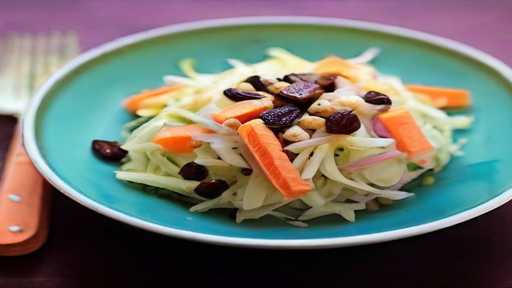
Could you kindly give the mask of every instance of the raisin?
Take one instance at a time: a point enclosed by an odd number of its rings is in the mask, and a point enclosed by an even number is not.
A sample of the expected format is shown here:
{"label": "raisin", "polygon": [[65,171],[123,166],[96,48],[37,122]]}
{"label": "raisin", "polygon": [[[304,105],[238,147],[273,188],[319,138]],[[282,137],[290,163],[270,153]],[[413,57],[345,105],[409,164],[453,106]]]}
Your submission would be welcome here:
{"label": "raisin", "polygon": [[326,92],[332,92],[336,90],[336,86],[335,81],[338,76],[336,75],[323,75],[315,82]]}
{"label": "raisin", "polygon": [[336,112],[330,115],[326,120],[326,132],[336,134],[351,134],[358,130],[361,126],[361,123],[359,119],[356,114],[351,111],[343,111],[341,112]]}
{"label": "raisin", "polygon": [[127,151],[121,148],[119,143],[114,141],[96,140],[92,140],[92,146],[93,152],[101,158],[108,161],[113,161],[118,162],[124,158],[127,154]]}
{"label": "raisin", "polygon": [[180,169],[179,173],[184,179],[189,180],[193,180],[200,181],[207,178],[209,173],[206,167],[202,165],[198,164],[194,162],[190,162],[186,164]]}
{"label": "raisin", "polygon": [[312,102],[318,98],[324,91],[320,87],[318,84],[303,81],[299,81],[292,84],[285,88],[280,91],[280,96],[284,97],[293,102],[303,103],[307,103]]}
{"label": "raisin", "polygon": [[282,79],[283,81],[292,84],[296,82],[301,82],[299,81],[315,83],[320,77],[318,74],[310,73],[293,73],[285,75]]}
{"label": "raisin", "polygon": [[391,105],[392,103],[391,99],[386,95],[382,93],[375,91],[368,91],[363,97],[364,101],[370,104],[377,105]]}
{"label": "raisin", "polygon": [[209,199],[211,199],[219,197],[223,192],[229,188],[229,184],[225,181],[220,179],[211,179],[213,180],[208,180],[200,182],[196,188],[194,190],[195,193],[200,196]]}
{"label": "raisin", "polygon": [[260,76],[256,75],[255,75],[248,77],[244,82],[250,83],[254,88],[257,91],[269,92],[266,85],[265,84],[262,80]]}
{"label": "raisin", "polygon": [[279,107],[284,106],[289,104],[289,103],[285,98],[278,96],[280,95],[275,95],[273,101],[273,107]]}
{"label": "raisin", "polygon": [[257,93],[251,92],[242,91],[242,90],[234,88],[229,88],[225,90],[224,89],[223,93],[226,97],[233,101],[238,102],[238,101],[251,100],[260,99],[264,98],[264,96]]}
{"label": "raisin", "polygon": [[291,73],[293,74],[288,74],[284,76],[282,80],[291,84],[298,82],[306,82],[315,83],[319,85],[325,92],[332,92],[336,89],[335,82],[337,75],[322,75],[311,73]]}
{"label": "raisin", "polygon": [[241,174],[245,175],[246,176],[250,176],[252,173],[254,171],[250,168],[241,168]]}
{"label": "raisin", "polygon": [[294,121],[298,119],[302,116],[303,112],[299,108],[293,105],[289,104],[287,105],[271,109],[264,112],[259,117],[263,120],[267,127],[272,128],[276,128],[280,129],[288,127],[292,125]]}

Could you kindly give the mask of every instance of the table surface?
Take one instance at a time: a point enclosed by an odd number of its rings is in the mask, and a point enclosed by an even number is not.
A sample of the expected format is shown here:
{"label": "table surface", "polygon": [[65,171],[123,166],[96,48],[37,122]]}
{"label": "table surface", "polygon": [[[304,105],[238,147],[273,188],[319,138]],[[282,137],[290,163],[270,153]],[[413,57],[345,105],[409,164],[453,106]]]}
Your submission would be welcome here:
{"label": "table surface", "polygon": [[[416,287],[512,287],[512,202],[478,218],[456,226],[426,235],[385,243],[359,247],[313,251],[275,251],[221,247],[189,242],[150,233],[117,222],[86,209],[54,190],[50,237],[47,244],[39,251],[31,255],[15,258],[0,258],[0,287],[100,287],[149,285],[162,282],[172,285],[179,279],[192,284],[211,284],[250,286],[276,284],[291,286],[331,285],[335,287],[371,286]],[[421,1],[417,0],[403,1],[358,1],[354,0],[292,1],[251,0],[247,1],[151,1],[54,0],[50,1],[0,1],[0,35],[12,31],[38,32],[54,29],[75,31],[79,33],[82,47],[89,48],[114,38],[150,28],[175,23],[200,19],[255,15],[312,15],[367,20],[406,27],[445,36],[474,46],[512,64],[512,34],[509,29],[512,22],[512,1]],[[11,117],[0,117],[0,162],[2,162],[15,122]]]}

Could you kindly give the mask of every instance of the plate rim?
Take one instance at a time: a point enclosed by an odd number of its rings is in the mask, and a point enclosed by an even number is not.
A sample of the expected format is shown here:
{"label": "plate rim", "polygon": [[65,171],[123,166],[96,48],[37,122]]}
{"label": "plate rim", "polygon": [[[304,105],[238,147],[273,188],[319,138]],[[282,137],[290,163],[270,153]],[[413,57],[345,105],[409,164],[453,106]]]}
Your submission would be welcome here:
{"label": "plate rim", "polygon": [[406,28],[371,22],[347,19],[320,17],[298,16],[258,16],[252,17],[221,18],[181,23],[152,29],[136,33],[113,40],[89,50],[75,58],[57,72],[38,90],[23,117],[23,139],[26,151],[37,169],[54,187],[73,200],[90,209],[118,221],[146,230],[165,235],[195,241],[228,246],[279,249],[312,249],[342,247],[368,244],[400,239],[428,233],[455,225],[474,218],[497,208],[512,199],[512,188],[506,190],[498,196],[470,209],[445,218],[414,226],[382,232],[351,236],[310,239],[274,239],[235,237],[215,235],[205,233],[188,231],[157,224],[122,213],[97,202],[80,193],[64,181],[50,169],[37,145],[35,129],[36,116],[43,100],[50,90],[69,74],[74,72],[77,68],[98,57],[123,47],[150,39],[183,32],[209,28],[257,24],[297,24],[316,25],[358,29],[395,35],[428,43],[468,57],[487,66],[497,72],[510,83],[512,83],[512,69],[496,58],[484,52],[457,41],[434,35]]}

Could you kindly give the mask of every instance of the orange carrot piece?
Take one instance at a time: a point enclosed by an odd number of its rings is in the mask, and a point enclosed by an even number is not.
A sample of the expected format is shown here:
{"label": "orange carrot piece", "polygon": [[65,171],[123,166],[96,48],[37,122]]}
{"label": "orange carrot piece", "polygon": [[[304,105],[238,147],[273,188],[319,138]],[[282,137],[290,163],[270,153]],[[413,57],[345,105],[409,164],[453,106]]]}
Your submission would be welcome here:
{"label": "orange carrot piece", "polygon": [[466,90],[442,87],[427,86],[419,85],[407,85],[407,88],[411,91],[422,95],[426,95],[432,102],[435,107],[442,108],[457,108],[466,107],[471,105],[471,99],[470,92]]}
{"label": "orange carrot piece", "polygon": [[314,70],[315,73],[322,74],[331,74],[340,75],[347,78],[352,81],[358,81],[359,79],[358,73],[359,73],[357,64],[352,63],[344,59],[340,58],[336,56],[328,56],[318,62]]}
{"label": "orange carrot piece", "polygon": [[300,173],[290,161],[287,156],[283,151],[280,142],[274,134],[259,118],[248,122],[239,127],[238,132],[241,138],[264,172],[267,177],[270,181],[284,197],[288,199],[295,198],[302,196],[312,189],[311,184],[300,177]]}
{"label": "orange carrot piece", "polygon": [[133,95],[123,101],[123,106],[130,112],[134,113],[140,108],[142,102],[148,99],[162,95],[166,93],[172,92],[177,90],[181,88],[178,84],[173,86],[164,86],[159,88],[148,90],[142,91],[141,93]]}
{"label": "orange carrot piece", "polygon": [[243,123],[256,118],[260,116],[261,113],[271,108],[272,108],[272,102],[268,100],[246,100],[244,101],[237,102],[226,107],[222,110],[218,112],[212,114],[213,120],[221,124],[225,121],[229,119],[236,119]]}
{"label": "orange carrot piece", "polygon": [[174,153],[192,153],[194,149],[200,146],[200,142],[196,141],[192,139],[192,135],[199,134],[208,133],[212,133],[213,131],[207,128],[202,127],[196,124],[189,125],[174,127],[164,127],[157,133],[152,142],[158,144],[163,148],[168,151]]}
{"label": "orange carrot piece", "polygon": [[407,153],[410,158],[416,158],[425,154],[433,150],[433,146],[432,145],[423,133],[413,117],[408,111],[402,108],[379,114],[378,119],[389,132],[396,142],[398,150]]}

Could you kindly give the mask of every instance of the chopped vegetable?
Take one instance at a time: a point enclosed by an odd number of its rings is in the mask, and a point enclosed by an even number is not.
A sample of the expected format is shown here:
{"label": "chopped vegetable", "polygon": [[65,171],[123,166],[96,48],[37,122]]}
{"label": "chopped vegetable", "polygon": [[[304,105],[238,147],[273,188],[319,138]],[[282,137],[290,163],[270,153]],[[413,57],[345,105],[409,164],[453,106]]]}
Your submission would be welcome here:
{"label": "chopped vegetable", "polygon": [[381,161],[363,169],[361,172],[367,180],[376,185],[383,187],[389,187],[399,182],[399,181],[406,171],[407,170],[403,160],[395,157]]}
{"label": "chopped vegetable", "polygon": [[402,155],[404,155],[400,152],[395,150],[391,150],[383,153],[369,156],[347,164],[343,165],[342,169],[346,170],[345,171],[353,173],[371,166],[375,164],[380,162],[398,157]]}
{"label": "chopped vegetable", "polygon": [[[183,87],[179,85],[175,85],[173,86],[166,86],[150,90],[144,91],[138,94],[133,95],[123,101],[123,106],[129,111],[133,113],[142,108],[147,108],[143,103],[153,98],[157,97],[173,92],[177,91]],[[163,106],[165,106],[165,101]]]}
{"label": "chopped vegetable", "polygon": [[249,210],[258,208],[264,205],[265,198],[276,189],[272,184],[267,178],[262,170],[257,166],[253,171],[250,177],[246,188],[244,194],[242,205],[243,208]]}
{"label": "chopped vegetable", "polygon": [[406,87],[411,91],[428,97],[431,101],[434,107],[443,108],[460,108],[467,107],[471,105],[471,99],[470,92],[466,90],[442,87],[427,86],[421,85],[407,85]]}
{"label": "chopped vegetable", "polygon": [[192,135],[197,134],[209,133],[213,132],[209,129],[196,124],[189,125],[174,127],[163,127],[157,134],[153,139],[153,142],[159,145],[164,149],[169,152],[176,153],[192,153],[194,149],[200,146],[200,142],[193,140]]}
{"label": "chopped vegetable", "polygon": [[281,145],[278,140],[269,128],[267,128],[261,120],[253,120],[242,125],[238,130],[240,136],[266,175],[276,188],[288,199],[299,197],[310,191],[312,187],[310,183],[301,179],[298,171],[293,165],[283,151]]}
{"label": "chopped vegetable", "polygon": [[212,114],[212,118],[218,123],[222,124],[225,121],[229,119],[236,119],[243,123],[248,121],[259,117],[261,113],[267,110],[272,108],[272,102],[268,100],[248,100],[244,101],[240,101],[228,106],[222,110],[218,112]]}
{"label": "chopped vegetable", "polygon": [[425,136],[421,130],[413,116],[405,109],[396,109],[396,110],[383,113],[378,116],[379,121],[381,122],[391,135],[397,141],[397,148],[401,151],[407,153],[411,158],[415,158],[419,156],[424,155],[432,151],[433,147],[429,140]]}
{"label": "chopped vegetable", "polygon": [[199,182],[195,181],[179,179],[174,177],[164,176],[158,176],[148,173],[127,172],[121,171],[116,172],[116,177],[119,179],[131,182],[148,185],[165,189],[171,190],[187,196],[194,197],[192,192],[198,184]]}
{"label": "chopped vegetable", "polygon": [[324,144],[317,147],[314,152],[310,159],[309,159],[305,165],[303,170],[301,176],[304,179],[312,179],[318,170],[329,148],[329,144]]}

